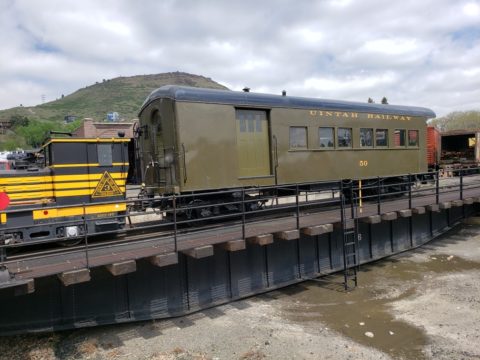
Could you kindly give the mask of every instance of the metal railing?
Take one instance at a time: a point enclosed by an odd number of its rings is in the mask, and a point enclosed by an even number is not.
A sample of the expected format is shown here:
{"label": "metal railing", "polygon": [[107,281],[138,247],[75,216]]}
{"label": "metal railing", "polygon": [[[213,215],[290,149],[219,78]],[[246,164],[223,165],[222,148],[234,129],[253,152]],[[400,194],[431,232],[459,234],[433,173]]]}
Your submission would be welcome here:
{"label": "metal railing", "polygon": [[[394,200],[402,200],[409,209],[422,205],[426,198],[434,198],[437,205],[444,198],[463,200],[467,193],[480,196],[480,169],[456,170],[454,177],[446,178],[441,177],[439,172],[408,174],[402,176],[365,178],[360,180],[311,182],[281,185],[230,189],[220,191],[126,199],[114,202],[98,202],[90,204],[83,204],[83,216],[47,222],[39,222],[27,226],[31,229],[40,229],[81,225],[84,232],[74,239],[63,236],[36,239],[28,242],[6,243],[0,244],[0,267],[6,264],[15,249],[23,254],[41,248],[53,248],[60,242],[80,242],[75,248],[82,247],[85,253],[86,268],[90,267],[89,252],[93,246],[102,246],[104,240],[110,242],[145,241],[154,237],[169,245],[174,252],[178,251],[180,238],[209,231],[220,226],[238,229],[238,238],[246,239],[249,235],[248,230],[254,224],[263,223],[280,218],[295,218],[293,228],[300,230],[302,226],[302,219],[312,215],[324,212],[337,213],[341,219],[340,193],[348,199],[358,198],[359,207],[381,215],[385,205]],[[112,215],[88,215],[86,209],[90,205],[113,204],[126,204],[128,212]],[[94,228],[96,223],[113,219],[126,225],[123,229],[115,231],[107,230],[98,232]],[[0,225],[0,236],[21,231],[26,226],[12,226]],[[6,211],[7,218],[21,212],[33,211],[27,208]],[[41,209],[66,208],[70,206],[46,206]],[[350,201],[350,218],[354,217],[353,201]]]}

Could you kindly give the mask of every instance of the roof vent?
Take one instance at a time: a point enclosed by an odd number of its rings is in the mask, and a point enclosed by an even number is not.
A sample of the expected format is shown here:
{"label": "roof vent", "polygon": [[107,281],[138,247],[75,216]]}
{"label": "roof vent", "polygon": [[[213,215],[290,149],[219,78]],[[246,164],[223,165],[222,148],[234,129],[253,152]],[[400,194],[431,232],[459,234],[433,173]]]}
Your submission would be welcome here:
{"label": "roof vent", "polygon": [[287,93],[286,90],[282,90],[282,96],[286,96]]}
{"label": "roof vent", "polygon": [[244,87],[243,90],[243,92],[250,92],[250,88],[248,87]]}

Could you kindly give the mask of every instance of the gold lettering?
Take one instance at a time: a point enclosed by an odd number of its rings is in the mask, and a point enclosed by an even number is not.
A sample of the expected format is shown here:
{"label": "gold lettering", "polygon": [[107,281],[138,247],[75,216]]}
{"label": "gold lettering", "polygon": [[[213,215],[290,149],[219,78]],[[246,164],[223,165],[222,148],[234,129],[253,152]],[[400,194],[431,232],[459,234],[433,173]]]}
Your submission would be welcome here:
{"label": "gold lettering", "polygon": [[351,113],[351,117],[354,118],[358,118],[358,113]]}
{"label": "gold lettering", "polygon": [[369,119],[373,119],[374,115],[369,113],[368,115],[367,113],[367,118]]}
{"label": "gold lettering", "polygon": [[315,110],[310,110],[310,115],[313,116],[317,115],[317,111]]}
{"label": "gold lettering", "polygon": [[327,114],[325,115],[331,117],[333,115],[332,112],[327,111],[325,114]]}

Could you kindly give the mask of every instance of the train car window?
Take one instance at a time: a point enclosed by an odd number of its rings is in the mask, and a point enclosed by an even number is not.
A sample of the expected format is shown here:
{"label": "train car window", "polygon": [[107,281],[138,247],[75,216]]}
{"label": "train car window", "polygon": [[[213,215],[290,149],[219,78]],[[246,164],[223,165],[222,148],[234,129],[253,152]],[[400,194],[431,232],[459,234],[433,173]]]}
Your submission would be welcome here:
{"label": "train car window", "polygon": [[419,143],[418,130],[408,130],[408,146],[414,147],[418,147],[419,145]]}
{"label": "train car window", "polygon": [[360,146],[363,147],[373,147],[373,129],[371,128],[361,128],[360,131]]}
{"label": "train car window", "polygon": [[384,147],[388,146],[388,129],[376,129],[375,135],[376,141],[376,146],[379,147]]}
{"label": "train car window", "polygon": [[332,127],[321,127],[318,129],[319,147],[324,148],[333,148],[334,146],[334,128]]}
{"label": "train car window", "polygon": [[108,143],[106,144],[97,144],[98,158],[99,166],[112,166],[113,162],[112,149],[112,144]]}
{"label": "train car window", "polygon": [[293,149],[306,149],[307,147],[307,128],[305,127],[290,127],[290,148]]}
{"label": "train car window", "polygon": [[394,134],[394,143],[395,147],[404,147],[406,144],[406,130],[404,129],[395,129]]}
{"label": "train car window", "polygon": [[338,128],[337,135],[338,143],[338,147],[352,147],[352,129],[350,128]]}

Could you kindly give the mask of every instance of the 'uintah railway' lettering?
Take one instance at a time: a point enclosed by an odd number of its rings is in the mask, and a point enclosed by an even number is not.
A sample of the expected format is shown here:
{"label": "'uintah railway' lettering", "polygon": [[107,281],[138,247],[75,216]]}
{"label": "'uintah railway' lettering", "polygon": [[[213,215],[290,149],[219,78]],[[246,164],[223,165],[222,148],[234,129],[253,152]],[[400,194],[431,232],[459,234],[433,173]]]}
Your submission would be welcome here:
{"label": "'uintah railway' lettering", "polygon": [[[310,110],[310,115],[313,116],[327,117],[344,118],[358,118],[360,113],[356,112],[350,112],[332,111],[314,110]],[[409,121],[413,118],[410,116],[397,115],[383,114],[378,114],[366,113],[367,119],[390,120]]]}

